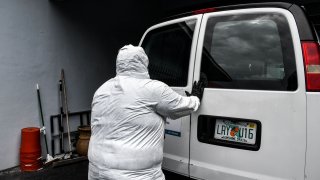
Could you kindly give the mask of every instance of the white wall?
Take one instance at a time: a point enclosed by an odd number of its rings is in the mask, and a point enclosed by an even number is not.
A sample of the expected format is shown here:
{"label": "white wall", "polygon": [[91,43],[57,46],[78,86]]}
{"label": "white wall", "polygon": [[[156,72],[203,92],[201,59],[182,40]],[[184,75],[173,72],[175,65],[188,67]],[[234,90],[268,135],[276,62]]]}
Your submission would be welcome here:
{"label": "white wall", "polygon": [[[126,17],[124,13],[117,19],[108,16],[112,7],[106,6],[108,13],[100,12],[95,12],[94,6],[74,6],[77,1],[67,4],[53,4],[46,0],[0,0],[0,7],[0,170],[12,167],[19,164],[20,133],[22,128],[34,126],[40,127],[40,119],[35,86],[38,82],[40,86],[43,110],[47,129],[50,129],[49,116],[59,113],[58,83],[61,67],[65,70],[70,112],[90,109],[91,100],[94,92],[104,81],[115,75],[115,59],[118,49],[128,42],[137,43],[147,25],[142,22],[151,16],[146,16],[140,11],[140,15],[136,14],[138,21],[128,28],[130,18]],[[137,8],[124,12],[128,13],[135,13]],[[45,154],[45,146],[41,147]],[[48,142],[50,150],[50,138]],[[98,11],[104,9],[100,7]]]}

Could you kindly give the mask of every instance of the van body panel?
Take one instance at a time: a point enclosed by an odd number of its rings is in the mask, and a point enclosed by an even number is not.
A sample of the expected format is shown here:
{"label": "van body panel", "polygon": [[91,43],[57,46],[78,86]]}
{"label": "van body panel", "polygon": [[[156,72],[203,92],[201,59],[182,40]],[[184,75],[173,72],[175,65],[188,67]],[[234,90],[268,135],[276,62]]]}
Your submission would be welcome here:
{"label": "van body panel", "polygon": [[320,179],[319,166],[320,168],[320,141],[318,137],[319,137],[319,121],[320,123],[319,115],[319,111],[320,93],[318,92],[307,92],[307,146],[306,167],[306,179],[315,180]]}
{"label": "van body panel", "polygon": [[[257,8],[255,9],[235,10],[220,12],[209,13],[204,15],[199,36],[198,50],[203,49],[204,38],[206,23],[209,17],[217,18],[228,15],[243,14],[268,13],[279,13],[285,16],[289,24],[293,42],[298,84],[297,90],[293,91],[273,91],[253,90],[225,89],[205,88],[202,102],[199,110],[191,115],[190,164],[190,174],[192,177],[208,179],[220,179],[219,174],[230,174],[249,179],[304,179],[305,156],[306,146],[306,102],[304,72],[300,41],[296,23],[292,14],[287,10],[276,8]],[[261,148],[257,151],[252,151],[209,144],[199,142],[197,135],[198,119],[199,115],[258,120],[262,123],[261,134]],[[197,51],[194,80],[198,80],[200,75],[200,70],[202,51]]]}
{"label": "van body panel", "polygon": [[[234,179],[239,180],[257,180],[255,179],[264,180],[285,180],[282,178],[274,177],[261,174],[257,174],[252,172],[248,172],[239,170],[233,169],[226,167],[217,166],[212,164],[208,164],[201,162],[197,162],[198,166],[202,168],[191,168],[191,174],[196,174],[200,175],[196,177],[192,176],[190,177],[197,179],[207,179],[232,180]],[[214,169],[217,171],[212,171],[212,169]],[[192,164],[191,164],[191,166],[196,166]],[[198,172],[193,172],[196,170]],[[284,179],[287,180],[289,179]]]}

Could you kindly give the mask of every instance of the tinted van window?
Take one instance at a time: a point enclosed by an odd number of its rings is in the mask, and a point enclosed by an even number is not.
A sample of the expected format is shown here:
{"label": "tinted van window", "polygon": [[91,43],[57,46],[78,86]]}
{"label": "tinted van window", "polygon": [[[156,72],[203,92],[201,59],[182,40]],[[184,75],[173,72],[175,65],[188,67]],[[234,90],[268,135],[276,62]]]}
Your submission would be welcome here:
{"label": "tinted van window", "polygon": [[289,26],[285,17],[279,14],[259,14],[255,15],[238,15],[209,18],[206,28],[202,57],[201,71],[205,73],[208,77],[209,83],[209,87],[216,88],[243,89],[270,90],[285,90],[292,91],[297,89],[297,81],[295,59],[292,41]]}
{"label": "tinted van window", "polygon": [[153,79],[159,80],[171,86],[183,87],[187,85],[189,63],[193,34],[196,22],[196,20],[188,21],[170,25],[153,30],[148,33],[143,41],[142,46],[149,58],[150,63],[148,68],[150,76]]}

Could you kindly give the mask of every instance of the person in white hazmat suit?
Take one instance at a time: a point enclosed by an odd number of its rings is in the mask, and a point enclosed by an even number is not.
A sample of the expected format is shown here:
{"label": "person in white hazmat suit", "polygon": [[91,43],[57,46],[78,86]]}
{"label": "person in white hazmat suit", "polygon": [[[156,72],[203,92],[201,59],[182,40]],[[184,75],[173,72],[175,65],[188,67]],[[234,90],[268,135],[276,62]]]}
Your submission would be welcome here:
{"label": "person in white hazmat suit", "polygon": [[118,180],[161,180],[165,179],[161,167],[163,156],[164,130],[165,120],[168,117],[174,119],[184,116],[189,115],[192,111],[196,111],[201,102],[197,96],[202,96],[203,88],[201,88],[199,83],[195,83],[190,97],[185,97],[178,94],[164,83],[156,80],[150,80],[148,72],[148,66],[149,60],[143,49],[144,48],[127,45],[119,50],[116,63],[116,71],[117,75],[103,84],[95,93],[93,98],[91,123],[92,133],[90,141],[88,154],[89,162],[89,171],[88,176],[89,180],[103,179]]}

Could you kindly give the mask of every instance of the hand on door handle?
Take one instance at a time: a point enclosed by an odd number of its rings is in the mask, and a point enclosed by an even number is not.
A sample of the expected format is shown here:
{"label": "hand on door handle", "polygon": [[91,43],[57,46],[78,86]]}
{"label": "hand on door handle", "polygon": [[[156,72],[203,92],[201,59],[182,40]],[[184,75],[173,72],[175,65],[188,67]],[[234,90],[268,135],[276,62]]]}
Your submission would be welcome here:
{"label": "hand on door handle", "polygon": [[206,75],[203,73],[201,73],[199,82],[195,81],[194,82],[193,84],[191,93],[190,93],[187,91],[185,91],[186,95],[189,96],[197,96],[201,102],[201,100],[202,100],[204,88],[207,86],[208,82]]}

